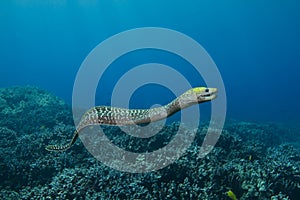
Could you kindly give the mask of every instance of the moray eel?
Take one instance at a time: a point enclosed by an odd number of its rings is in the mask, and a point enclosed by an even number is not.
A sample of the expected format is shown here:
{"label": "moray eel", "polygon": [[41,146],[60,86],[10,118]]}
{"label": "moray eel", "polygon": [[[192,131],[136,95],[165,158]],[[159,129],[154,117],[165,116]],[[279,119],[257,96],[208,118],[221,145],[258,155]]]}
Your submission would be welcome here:
{"label": "moray eel", "polygon": [[114,107],[106,106],[97,106],[90,109],[83,115],[78,125],[77,129],[74,133],[71,141],[67,144],[62,146],[56,145],[48,145],[45,149],[49,151],[64,151],[70,148],[74,144],[78,137],[81,130],[86,127],[92,125],[124,125],[143,124],[161,120],[170,116],[182,109],[186,108],[194,104],[197,104],[213,100],[217,97],[217,88],[197,87],[189,90],[184,93],[171,102],[163,106],[155,108],[147,109],[130,109]]}

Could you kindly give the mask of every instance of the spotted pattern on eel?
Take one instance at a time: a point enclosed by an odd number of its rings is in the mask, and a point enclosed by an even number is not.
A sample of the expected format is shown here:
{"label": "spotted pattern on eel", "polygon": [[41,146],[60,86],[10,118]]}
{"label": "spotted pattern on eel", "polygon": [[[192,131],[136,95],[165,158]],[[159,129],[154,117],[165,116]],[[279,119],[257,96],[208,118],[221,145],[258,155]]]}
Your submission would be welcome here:
{"label": "spotted pattern on eel", "polygon": [[114,107],[106,106],[97,106],[90,109],[83,115],[80,121],[78,126],[73,135],[72,140],[68,144],[60,146],[61,145],[48,145],[45,149],[49,151],[64,151],[70,148],[76,141],[78,137],[81,130],[86,127],[92,125],[124,125],[143,124],[161,120],[166,118],[181,110],[190,106],[194,104],[197,104],[213,100],[217,97],[217,88],[197,87],[189,90],[184,93],[178,97],[168,104],[160,107],[148,109],[130,109]]}

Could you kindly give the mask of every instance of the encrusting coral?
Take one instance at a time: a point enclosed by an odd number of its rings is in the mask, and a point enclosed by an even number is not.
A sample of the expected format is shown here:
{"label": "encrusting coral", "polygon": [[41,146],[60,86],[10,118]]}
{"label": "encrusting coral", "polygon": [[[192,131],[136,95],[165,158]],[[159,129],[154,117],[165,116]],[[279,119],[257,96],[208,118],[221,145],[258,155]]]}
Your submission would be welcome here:
{"label": "encrusting coral", "polygon": [[[60,154],[44,151],[44,145],[54,138],[56,143],[70,137],[65,134],[74,131],[71,108],[60,99],[43,90],[33,87],[13,87],[0,89],[0,199],[160,199],[230,199],[228,191],[231,190],[239,200],[248,199],[297,199],[300,195],[300,159],[299,150],[288,144],[293,142],[291,138],[299,137],[299,132],[291,131],[285,127],[274,124],[264,124],[233,121],[228,121],[217,144],[211,152],[201,160],[198,156],[199,149],[207,130],[207,123],[201,124],[194,141],[182,157],[169,166],[157,171],[138,174],[122,172],[110,168],[101,163],[88,153],[80,142],[76,142],[70,151]],[[124,149],[136,152],[150,152],[163,146],[173,139],[179,126],[178,121],[167,125],[156,135],[148,139],[139,139],[124,133],[119,127],[103,127],[105,133],[112,143]],[[184,131],[188,134],[193,131],[183,125]],[[184,136],[180,139],[185,140]]]}

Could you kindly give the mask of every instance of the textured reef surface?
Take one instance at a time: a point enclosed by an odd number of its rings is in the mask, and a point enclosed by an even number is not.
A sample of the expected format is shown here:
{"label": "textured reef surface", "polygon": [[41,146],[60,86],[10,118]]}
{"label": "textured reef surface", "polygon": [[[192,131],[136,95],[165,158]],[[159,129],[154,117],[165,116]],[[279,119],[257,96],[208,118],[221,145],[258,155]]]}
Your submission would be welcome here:
{"label": "textured reef surface", "polygon": [[[74,130],[71,108],[60,99],[44,90],[29,86],[27,87],[0,88],[0,199],[236,199],[230,194],[234,193],[237,199],[300,199],[300,156],[299,152],[300,134],[300,128],[274,124],[267,124],[233,121],[228,121],[217,144],[210,154],[203,158],[198,157],[200,146],[206,133],[207,127],[206,123],[201,124],[194,141],[182,157],[172,164],[160,170],[148,173],[129,173],[117,171],[106,166],[91,155],[79,139],[71,149],[62,153],[48,152],[43,148],[50,143],[64,143],[69,141]],[[164,145],[173,138],[179,126],[178,122],[166,126],[155,136],[148,140],[132,140],[132,137],[125,134],[117,127],[105,127],[105,133],[112,142],[122,148],[137,152],[151,151]],[[193,131],[185,127],[186,133]]]}

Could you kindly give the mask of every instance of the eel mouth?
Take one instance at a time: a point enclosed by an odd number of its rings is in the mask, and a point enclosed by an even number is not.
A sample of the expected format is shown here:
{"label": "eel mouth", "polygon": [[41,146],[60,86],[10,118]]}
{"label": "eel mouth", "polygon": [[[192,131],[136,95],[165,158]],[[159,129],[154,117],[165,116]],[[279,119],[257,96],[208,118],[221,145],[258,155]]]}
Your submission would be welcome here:
{"label": "eel mouth", "polygon": [[201,94],[201,98],[205,101],[209,101],[215,99],[217,96],[217,92],[218,92],[217,88],[209,88],[209,91],[207,92],[203,92],[205,93]]}

